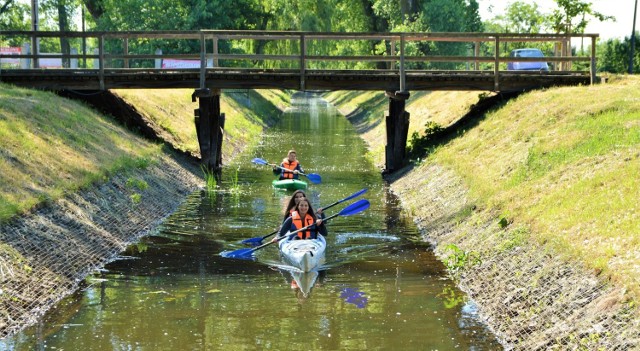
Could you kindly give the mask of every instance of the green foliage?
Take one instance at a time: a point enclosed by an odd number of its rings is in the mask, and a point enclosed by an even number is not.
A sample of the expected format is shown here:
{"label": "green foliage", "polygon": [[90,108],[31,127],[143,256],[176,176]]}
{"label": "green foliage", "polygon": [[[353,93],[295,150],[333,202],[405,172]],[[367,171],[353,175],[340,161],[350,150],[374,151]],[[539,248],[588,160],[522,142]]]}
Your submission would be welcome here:
{"label": "green foliage", "polygon": [[[530,234],[530,230],[525,227],[520,227],[510,230],[504,230],[500,232],[499,236],[502,241],[496,248],[499,251],[508,251],[515,248],[526,244],[529,238]],[[506,218],[502,217],[500,221],[502,222],[504,220],[506,223]]]}
{"label": "green foliage", "polygon": [[555,1],[559,9],[554,10],[550,16],[551,28],[557,33],[583,33],[587,25],[592,18],[600,21],[606,21],[614,19],[614,17],[605,15],[592,9],[592,3],[588,1],[574,0],[555,0]]}
{"label": "green foliage", "polygon": [[146,190],[149,186],[147,182],[141,179],[133,178],[129,178],[126,183],[127,188],[134,188],[142,191]]}
{"label": "green foliage", "polygon": [[481,263],[481,260],[478,253],[474,251],[464,251],[454,244],[450,244],[444,247],[444,251],[449,253],[444,262],[448,270],[454,278],[458,278],[463,271],[463,270]]}
{"label": "green foliage", "polygon": [[[0,14],[0,30],[30,30],[30,6],[26,3],[14,2],[8,5]],[[8,46],[20,46],[22,43],[13,43],[9,41]],[[3,40],[2,42],[2,46],[8,45]]]}
{"label": "green foliage", "polygon": [[141,194],[137,193],[133,193],[135,194],[131,194],[130,197],[132,201],[132,203],[137,204],[139,204],[141,201]]}
{"label": "green foliage", "polygon": [[[624,40],[616,39],[610,39],[598,45],[597,52],[597,69],[599,72],[620,73],[627,73],[629,65],[629,58],[631,51],[631,39],[625,36]],[[633,72],[637,73],[640,72],[640,51],[637,47],[634,51],[633,66]],[[640,32],[636,32],[635,36],[637,42],[640,38]]]}
{"label": "green foliage", "polygon": [[238,179],[239,168],[236,168],[234,173],[232,174],[231,181],[230,191],[233,193],[239,193],[241,189],[239,184]]}
{"label": "green foliage", "polygon": [[444,131],[444,128],[437,123],[432,121],[428,121],[425,125],[425,129],[422,135],[417,132],[413,132],[408,143],[408,152],[409,156],[413,159],[425,156],[425,155],[430,147],[434,146],[434,142],[438,135]]}
{"label": "green foliage", "polygon": [[205,166],[201,164],[201,169],[203,173],[205,179],[206,189],[208,193],[212,193],[216,191],[217,189],[217,180],[214,173]]}

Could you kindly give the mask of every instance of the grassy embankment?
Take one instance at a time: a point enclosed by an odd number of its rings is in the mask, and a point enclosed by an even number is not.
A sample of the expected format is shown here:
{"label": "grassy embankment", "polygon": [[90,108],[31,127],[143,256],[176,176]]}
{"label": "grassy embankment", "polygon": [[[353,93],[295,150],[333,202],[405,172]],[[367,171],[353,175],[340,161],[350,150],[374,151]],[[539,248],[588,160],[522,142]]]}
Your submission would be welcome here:
{"label": "grassy embankment", "polygon": [[[83,104],[58,97],[51,93],[20,88],[0,83],[0,221],[4,221],[47,201],[52,201],[93,183],[104,181],[112,174],[134,168],[141,168],[163,156],[162,145],[144,139],[120,126],[110,117],[103,116]],[[117,92],[166,132],[167,138],[179,149],[199,154],[192,111],[199,105],[191,102],[191,90],[166,90],[146,91],[122,90]],[[232,155],[243,146],[251,143],[261,132],[263,127],[278,114],[278,106],[286,106],[288,99],[286,93],[265,92],[247,92],[240,96],[222,96],[221,109],[226,115],[224,155]],[[261,116],[252,111],[268,112]]]}
{"label": "grassy embankment", "polygon": [[[194,122],[193,111],[198,107],[198,103],[191,102],[191,95],[194,90],[186,89],[162,90],[126,90],[113,90],[114,93],[136,107],[139,113],[143,114],[147,120],[152,121],[164,131],[163,139],[169,141],[179,149],[199,156],[199,149]],[[225,159],[235,154],[237,150],[251,142],[264,126],[274,122],[276,117],[282,109],[289,105],[289,97],[287,93],[279,91],[263,90],[256,91],[244,91],[224,93],[221,99],[221,112],[225,114],[225,141],[223,145],[223,155]],[[260,115],[255,111],[260,111]]]}
{"label": "grassy embankment", "polygon": [[[464,180],[474,203],[480,207],[495,209],[509,226],[518,226],[518,236],[503,239],[522,244],[530,241],[542,245],[570,262],[576,262],[610,279],[616,286],[625,287],[635,301],[640,301],[640,162],[640,77],[620,77],[604,85],[556,88],[527,93],[489,112],[475,125],[466,129],[456,138],[435,148],[413,172],[419,172],[430,163],[436,163],[452,170]],[[412,130],[423,127],[429,119],[445,127],[479,97],[477,92],[443,93],[435,92],[425,96],[413,95],[406,106],[411,115]],[[375,93],[337,93],[331,95],[345,113],[359,106],[374,111],[356,121],[359,127],[374,127],[363,135],[370,143],[376,164],[383,164],[384,130],[383,116],[387,107],[385,97]]]}

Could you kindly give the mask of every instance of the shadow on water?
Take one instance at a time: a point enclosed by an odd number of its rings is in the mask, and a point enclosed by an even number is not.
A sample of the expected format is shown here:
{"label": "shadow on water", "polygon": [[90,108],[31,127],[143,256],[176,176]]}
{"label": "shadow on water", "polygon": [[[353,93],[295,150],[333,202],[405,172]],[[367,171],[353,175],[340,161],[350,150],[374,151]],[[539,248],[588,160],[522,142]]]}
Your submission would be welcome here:
{"label": "shadow on water", "polygon": [[[280,124],[268,132],[257,147],[227,167],[238,174],[236,191],[230,191],[232,181],[223,175],[220,192],[196,192],[152,235],[129,247],[119,259],[87,278],[81,290],[63,301],[34,327],[0,343],[0,349],[21,350],[67,349],[106,350],[238,350],[242,349],[381,350],[498,350],[502,347],[481,321],[474,306],[447,276],[442,263],[437,260],[410,219],[403,215],[397,199],[390,193],[373,165],[364,157],[366,146],[345,118],[318,97],[296,98]],[[227,259],[220,252],[245,248],[244,239],[266,235],[279,226],[291,192],[276,191],[270,187],[273,176],[270,168],[250,163],[254,156],[278,163],[290,148],[296,149],[305,171],[322,175],[322,184],[309,184],[306,194],[314,208],[325,206],[365,187],[369,189],[362,197],[372,202],[367,210],[352,216],[335,218],[328,225],[326,262],[318,272],[300,273],[283,263],[275,244],[255,252],[254,260]],[[327,210],[327,215],[337,213],[355,199]]]}

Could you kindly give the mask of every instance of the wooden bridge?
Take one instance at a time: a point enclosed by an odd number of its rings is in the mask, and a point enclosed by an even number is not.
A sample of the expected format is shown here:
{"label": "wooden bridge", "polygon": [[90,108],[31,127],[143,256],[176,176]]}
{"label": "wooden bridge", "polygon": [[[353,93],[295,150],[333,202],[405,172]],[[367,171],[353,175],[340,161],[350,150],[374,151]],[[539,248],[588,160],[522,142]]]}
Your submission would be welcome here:
{"label": "wooden bridge", "polygon": [[[595,59],[597,34],[560,35],[552,34],[440,33],[315,33],[311,32],[202,30],[198,31],[107,32],[58,32],[0,31],[0,46],[20,49],[0,52],[0,81],[26,87],[39,89],[88,91],[115,89],[146,89],[187,88],[194,89],[193,100],[199,99],[200,108],[196,112],[196,122],[203,163],[213,170],[219,169],[224,114],[220,113],[219,101],[221,89],[244,89],[337,90],[374,90],[385,91],[390,100],[387,122],[387,171],[397,170],[404,165],[409,116],[403,107],[412,90],[471,90],[509,92],[564,85],[592,84],[597,82]],[[540,58],[508,57],[511,49],[527,47],[533,42],[542,43],[552,49],[555,55],[543,58],[552,66],[549,71],[506,71],[507,62],[539,62]],[[416,47],[444,47],[457,45],[459,56],[426,55]],[[571,57],[571,42],[572,38],[587,39],[591,49],[587,56]],[[62,53],[43,53],[42,47],[65,47]],[[587,69],[577,70],[571,68],[579,65]]]}

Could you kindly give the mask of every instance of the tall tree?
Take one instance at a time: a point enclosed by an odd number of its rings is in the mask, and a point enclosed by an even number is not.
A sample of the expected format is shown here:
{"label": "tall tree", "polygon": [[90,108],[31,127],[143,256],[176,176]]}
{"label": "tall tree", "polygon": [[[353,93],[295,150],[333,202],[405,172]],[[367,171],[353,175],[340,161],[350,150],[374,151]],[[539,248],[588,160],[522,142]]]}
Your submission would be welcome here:
{"label": "tall tree", "polygon": [[530,4],[521,1],[517,1],[508,5],[505,10],[504,16],[501,16],[503,20],[505,28],[505,32],[518,33],[542,33],[548,25],[547,17],[540,11],[537,3]]}
{"label": "tall tree", "polygon": [[[423,2],[422,7],[424,26],[432,32],[476,32],[482,29],[482,24],[478,10],[478,5],[476,0],[431,0]],[[434,55],[449,56],[465,56],[471,48],[468,43],[444,42],[438,42],[428,48]],[[460,63],[438,63],[431,65],[437,68],[450,69],[458,67]]]}
{"label": "tall tree", "polygon": [[[27,4],[17,2],[13,0],[8,0],[0,4],[0,30],[26,30],[30,29],[29,12],[29,5]],[[19,46],[18,39],[11,37],[9,45],[12,46]]]}
{"label": "tall tree", "polygon": [[576,0],[555,0],[558,7],[550,16],[552,29],[557,33],[583,33],[590,20],[595,19],[600,21],[615,20],[614,16],[608,16],[598,12],[592,8],[592,3],[588,1]]}

